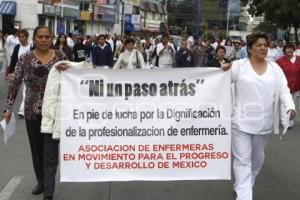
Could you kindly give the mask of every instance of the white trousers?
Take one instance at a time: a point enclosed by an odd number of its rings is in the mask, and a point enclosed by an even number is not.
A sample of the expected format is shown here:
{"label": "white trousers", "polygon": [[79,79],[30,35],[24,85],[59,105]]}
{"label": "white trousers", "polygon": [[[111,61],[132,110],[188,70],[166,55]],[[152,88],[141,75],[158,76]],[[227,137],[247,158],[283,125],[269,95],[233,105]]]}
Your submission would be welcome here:
{"label": "white trousers", "polygon": [[233,166],[234,174],[235,178],[234,189],[237,195],[236,200],[252,200],[252,188],[254,184],[256,177],[260,171],[263,164],[265,155],[264,153],[264,149],[267,143],[270,134],[264,135],[258,135],[250,134],[236,130],[232,130],[232,146],[233,158],[234,158],[233,162]]}
{"label": "white trousers", "polygon": [[[298,91],[294,93],[293,92],[292,96],[294,103],[297,109],[298,108],[300,111],[300,104],[299,99],[300,99],[299,95],[300,91]],[[289,123],[289,127],[293,127],[295,124],[295,120],[290,120]]]}
{"label": "white trousers", "polygon": [[23,115],[24,117],[24,107],[25,103],[26,89],[26,85],[23,79],[22,83],[23,87],[22,96],[22,101],[20,106],[19,113]]}

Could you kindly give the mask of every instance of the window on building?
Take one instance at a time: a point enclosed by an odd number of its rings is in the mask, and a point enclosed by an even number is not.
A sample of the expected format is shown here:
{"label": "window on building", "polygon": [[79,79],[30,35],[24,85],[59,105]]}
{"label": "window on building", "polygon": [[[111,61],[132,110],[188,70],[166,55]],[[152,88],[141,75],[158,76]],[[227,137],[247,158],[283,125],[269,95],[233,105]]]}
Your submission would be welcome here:
{"label": "window on building", "polygon": [[87,2],[81,2],[80,5],[80,10],[83,11],[88,11],[89,9],[89,3]]}

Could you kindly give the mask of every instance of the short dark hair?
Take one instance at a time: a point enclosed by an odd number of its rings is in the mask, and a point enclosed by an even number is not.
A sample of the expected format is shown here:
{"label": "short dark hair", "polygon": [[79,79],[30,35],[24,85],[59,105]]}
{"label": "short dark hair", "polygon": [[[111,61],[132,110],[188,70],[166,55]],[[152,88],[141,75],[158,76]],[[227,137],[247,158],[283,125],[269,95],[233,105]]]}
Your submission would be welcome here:
{"label": "short dark hair", "polygon": [[169,38],[169,34],[167,33],[163,33],[162,36],[162,38],[165,37]]}
{"label": "short dark hair", "polygon": [[220,49],[224,50],[226,54],[226,48],[223,46],[218,46],[215,51],[215,54],[217,54]]}
{"label": "short dark hair", "polygon": [[47,26],[43,25],[39,25],[41,26],[37,26],[34,30],[33,34],[33,38],[35,38],[35,36],[36,36],[38,31],[41,29],[47,29],[51,36],[52,34],[50,30]]}
{"label": "short dark hair", "polygon": [[125,41],[125,45],[129,44],[130,43],[134,44],[134,42],[135,44],[134,39],[130,38],[127,38]]}
{"label": "short dark hair", "polygon": [[249,48],[253,48],[251,47],[256,43],[258,39],[262,38],[266,40],[267,44],[269,40],[268,41],[268,36],[263,32],[255,32],[249,35],[247,35],[247,43],[246,41],[247,45],[247,49],[248,57],[250,57],[251,53],[250,55]]}
{"label": "short dark hair", "polygon": [[23,34],[27,39],[29,36],[29,34],[27,30],[26,29],[22,29],[18,31],[17,35]]}
{"label": "short dark hair", "polygon": [[103,34],[100,34],[96,39],[99,40],[102,36],[105,40],[106,38],[107,37]]}
{"label": "short dark hair", "polygon": [[289,43],[285,45],[284,45],[283,50],[284,54],[286,50],[288,48],[293,48],[291,49],[295,50],[295,46],[292,44]]}

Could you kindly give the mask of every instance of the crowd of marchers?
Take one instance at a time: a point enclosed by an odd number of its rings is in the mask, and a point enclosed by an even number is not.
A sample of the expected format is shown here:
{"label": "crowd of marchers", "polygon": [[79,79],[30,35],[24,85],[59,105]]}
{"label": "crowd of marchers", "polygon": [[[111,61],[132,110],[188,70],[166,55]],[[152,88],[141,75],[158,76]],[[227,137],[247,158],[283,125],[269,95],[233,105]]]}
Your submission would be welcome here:
{"label": "crowd of marchers", "polygon": [[[52,34],[48,27],[40,26],[33,31],[33,44],[29,40],[29,33],[24,29],[6,36],[0,35],[0,59],[1,67],[5,68],[5,78],[9,80],[8,89],[2,116],[9,123],[12,116],[12,109],[19,90],[23,83],[23,101],[18,115],[25,118],[26,127],[30,144],[35,175],[38,183],[32,190],[33,195],[44,193],[43,200],[50,200],[54,198],[55,178],[58,162],[58,148],[59,138],[54,138],[55,132],[60,129],[60,110],[55,110],[57,103],[53,106],[45,106],[48,96],[46,86],[51,78],[55,78],[55,70],[66,70],[70,67],[84,68],[88,61],[93,68],[136,69],[155,68],[198,67],[213,67],[220,68],[224,71],[230,70],[231,80],[234,85],[235,92],[233,94],[234,101],[231,133],[232,137],[233,168],[235,177],[234,190],[238,200],[252,200],[255,180],[261,169],[265,157],[264,150],[271,133],[279,134],[279,125],[283,120],[292,128],[296,115],[296,109],[295,105],[299,99],[300,83],[300,57],[296,55],[300,52],[294,45],[268,39],[267,35],[263,33],[253,33],[246,37],[246,42],[228,40],[222,41],[215,41],[199,39],[197,41],[191,36],[176,43],[173,37],[163,33],[160,40],[156,38],[126,37],[118,36],[111,38],[107,35],[100,35],[81,37],[61,34],[54,39]],[[55,118],[51,120],[45,119],[47,113],[56,113]],[[56,64],[60,61],[74,61],[67,64]],[[222,87],[232,87],[229,84]]]}

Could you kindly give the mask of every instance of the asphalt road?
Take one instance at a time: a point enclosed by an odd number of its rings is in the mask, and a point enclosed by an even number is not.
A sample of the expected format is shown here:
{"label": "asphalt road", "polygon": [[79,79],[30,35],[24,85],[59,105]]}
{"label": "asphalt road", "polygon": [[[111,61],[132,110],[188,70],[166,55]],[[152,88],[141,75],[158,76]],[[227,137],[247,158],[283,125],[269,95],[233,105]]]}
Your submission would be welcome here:
{"label": "asphalt road", "polygon": [[[58,171],[55,195],[55,200],[234,200],[234,195],[232,189],[232,181],[188,181],[154,182],[145,181],[121,182],[89,183],[59,183],[59,173]],[[254,189],[254,200],[300,200],[300,112],[297,117],[296,127],[290,130],[281,142],[278,136],[272,136],[266,149],[266,159],[262,170],[257,179]],[[0,131],[0,200],[38,200],[42,199],[42,195],[35,196],[31,195],[31,191],[36,184],[32,164],[28,140],[24,122],[24,119],[17,119],[16,135],[9,139],[8,144],[4,144],[2,131]],[[0,75],[0,104],[2,109],[7,88],[7,84],[3,79],[3,72]],[[19,96],[15,108],[19,107],[20,101]]]}

